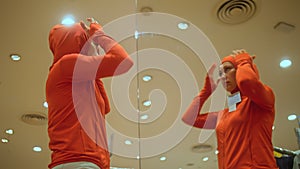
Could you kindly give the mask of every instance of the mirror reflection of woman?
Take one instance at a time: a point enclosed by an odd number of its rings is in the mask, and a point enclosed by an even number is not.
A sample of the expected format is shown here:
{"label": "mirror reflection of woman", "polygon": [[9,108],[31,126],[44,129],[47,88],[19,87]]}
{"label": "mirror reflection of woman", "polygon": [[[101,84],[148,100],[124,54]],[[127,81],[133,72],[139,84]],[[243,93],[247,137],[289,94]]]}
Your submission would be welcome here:
{"label": "mirror reflection of woman", "polygon": [[[107,140],[105,117],[110,111],[110,106],[109,101],[102,79],[126,73],[133,65],[133,61],[124,48],[111,37],[104,32],[101,25],[92,18],[87,18],[89,26],[82,22],[71,25],[65,25],[59,24],[52,27],[49,34],[49,46],[53,55],[53,61],[48,74],[46,85],[46,98],[49,106],[48,111],[48,125],[49,147],[51,151],[51,159],[48,169],[110,169],[110,159]],[[105,51],[103,55],[98,52],[101,47]]]}
{"label": "mirror reflection of woman", "polygon": [[[256,66],[253,62],[254,57],[250,55],[244,50],[235,50],[232,55],[224,57],[219,69],[219,78],[216,80],[213,79],[213,74],[217,67],[214,63],[208,71],[203,88],[194,99],[181,119],[187,124],[198,128],[211,129],[216,129],[217,140],[218,144],[218,163],[219,169],[278,169],[273,153],[272,135],[272,131],[275,115],[274,105],[275,101],[275,97],[271,88],[264,84],[260,81],[258,70]],[[227,100],[228,106],[223,110],[215,112],[200,113],[202,107],[205,102],[214,91],[220,82],[230,95]]]}

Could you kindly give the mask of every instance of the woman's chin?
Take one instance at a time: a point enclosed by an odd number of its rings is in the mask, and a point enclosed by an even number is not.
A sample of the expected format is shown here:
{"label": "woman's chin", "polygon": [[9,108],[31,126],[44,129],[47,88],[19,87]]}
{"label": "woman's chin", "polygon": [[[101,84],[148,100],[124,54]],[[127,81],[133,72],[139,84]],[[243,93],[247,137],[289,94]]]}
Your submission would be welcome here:
{"label": "woman's chin", "polygon": [[228,86],[227,85],[226,91],[228,92],[232,92],[234,89]]}

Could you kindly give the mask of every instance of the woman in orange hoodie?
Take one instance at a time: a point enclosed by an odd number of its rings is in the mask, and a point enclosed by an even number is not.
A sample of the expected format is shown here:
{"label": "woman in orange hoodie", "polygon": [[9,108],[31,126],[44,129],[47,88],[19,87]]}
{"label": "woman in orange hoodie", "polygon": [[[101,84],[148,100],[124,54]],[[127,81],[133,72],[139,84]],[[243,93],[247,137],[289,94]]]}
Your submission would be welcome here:
{"label": "woman in orange hoodie", "polygon": [[[216,65],[212,65],[208,72],[203,89],[200,92],[194,99],[182,118],[184,122],[197,128],[212,129],[216,129],[217,140],[218,144],[218,163],[219,169],[278,169],[276,163],[273,153],[272,136],[272,130],[275,114],[274,107],[275,99],[273,91],[267,86],[260,81],[258,71],[253,61],[254,57],[250,56],[245,50],[236,50],[234,54],[223,58],[220,68],[220,78],[216,81],[213,80],[213,75]],[[228,107],[221,111],[204,113],[199,114],[204,103],[216,88],[220,81],[226,90],[232,94],[228,98]]]}
{"label": "woman in orange hoodie", "polygon": [[[46,84],[46,99],[48,103],[48,133],[50,140],[49,147],[52,152],[51,157],[51,163],[47,166],[52,169],[66,169],[70,168],[74,169],[78,169],[83,167],[93,169],[110,169],[110,159],[107,144],[105,122],[105,116],[110,110],[109,102],[102,82],[100,78],[108,77],[118,75],[126,72],[132,67],[133,62],[125,50],[114,40],[103,32],[101,26],[91,18],[89,18],[90,28],[82,22],[71,26],[57,25],[52,28],[49,35],[49,44],[54,57],[48,76]],[[95,47],[100,46],[105,52],[103,56],[97,55]]]}

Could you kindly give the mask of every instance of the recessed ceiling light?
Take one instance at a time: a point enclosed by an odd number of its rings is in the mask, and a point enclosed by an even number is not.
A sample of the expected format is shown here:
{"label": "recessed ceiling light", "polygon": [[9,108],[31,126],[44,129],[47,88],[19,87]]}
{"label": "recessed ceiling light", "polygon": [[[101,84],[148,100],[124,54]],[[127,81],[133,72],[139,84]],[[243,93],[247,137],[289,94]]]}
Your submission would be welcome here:
{"label": "recessed ceiling light", "polygon": [[140,119],[142,120],[146,120],[150,117],[146,114],[142,115],[141,115]]}
{"label": "recessed ceiling light", "polygon": [[4,132],[7,134],[12,135],[14,133],[13,129],[8,129]]}
{"label": "recessed ceiling light", "polygon": [[189,25],[187,22],[179,22],[181,23],[177,23],[179,24],[177,25],[179,29],[184,30],[188,29]]}
{"label": "recessed ceiling light", "polygon": [[43,107],[48,108],[48,104],[45,100],[45,102],[43,102]]}
{"label": "recessed ceiling light", "polygon": [[10,56],[11,60],[15,61],[19,61],[21,58],[21,56],[17,54],[11,54]]}
{"label": "recessed ceiling light", "polygon": [[209,157],[203,157],[202,160],[204,161],[208,161],[209,159]]}
{"label": "recessed ceiling light", "polygon": [[289,59],[283,59],[280,63],[280,67],[283,68],[287,68],[291,66],[292,65],[292,61]]}
{"label": "recessed ceiling light", "polygon": [[41,152],[42,150],[42,148],[38,146],[34,146],[33,149],[33,151],[37,152]]}
{"label": "recessed ceiling light", "polygon": [[2,138],[1,141],[3,143],[8,143],[10,141],[6,138]]}
{"label": "recessed ceiling light", "polygon": [[149,75],[145,75],[144,77],[143,75],[143,81],[147,82],[151,80],[152,78],[153,77]]}
{"label": "recessed ceiling light", "polygon": [[74,24],[75,24],[75,18],[71,15],[68,15],[64,16],[61,22],[61,24],[68,26],[70,26]]}
{"label": "recessed ceiling light", "polygon": [[275,130],[275,126],[272,126],[272,130]]}
{"label": "recessed ceiling light", "polygon": [[143,105],[147,107],[151,106],[151,101],[149,100],[147,100],[143,102]]}
{"label": "recessed ceiling light", "polygon": [[135,39],[138,39],[139,37],[139,33],[136,29],[135,34]]}
{"label": "recessed ceiling light", "polygon": [[288,116],[288,120],[292,121],[297,119],[297,116],[294,114]]}
{"label": "recessed ceiling light", "polygon": [[216,155],[220,153],[219,152],[218,150],[215,150],[215,153]]}
{"label": "recessed ceiling light", "polygon": [[137,156],[136,159],[140,159],[140,156]]}
{"label": "recessed ceiling light", "polygon": [[125,140],[124,144],[125,143],[127,145],[132,145],[132,141],[130,140]]}
{"label": "recessed ceiling light", "polygon": [[167,158],[165,156],[161,156],[163,157],[160,157],[160,161],[165,161]]}

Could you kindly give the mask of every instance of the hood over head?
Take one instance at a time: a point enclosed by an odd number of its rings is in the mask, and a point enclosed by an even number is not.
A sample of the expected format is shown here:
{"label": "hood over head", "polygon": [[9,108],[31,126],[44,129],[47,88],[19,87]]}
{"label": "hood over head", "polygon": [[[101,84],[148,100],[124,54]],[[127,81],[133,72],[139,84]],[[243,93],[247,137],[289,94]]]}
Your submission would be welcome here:
{"label": "hood over head", "polygon": [[[238,63],[236,61],[235,57],[233,55],[229,55],[229,56],[224,57],[221,62],[223,64],[224,62],[228,62],[232,63],[235,69],[238,69]],[[252,59],[251,64],[250,62],[253,71],[254,71],[257,76],[258,80],[260,78],[257,66],[255,66],[257,65],[253,63],[253,58],[254,60],[255,56],[252,56],[252,57],[249,55]],[[230,93],[234,93],[238,91],[239,91],[238,87],[235,89]]]}
{"label": "hood over head", "polygon": [[237,64],[234,57],[232,55],[228,55],[230,56],[227,56],[223,58],[221,63],[223,64],[224,62],[228,62],[232,63],[235,69],[237,69]]}
{"label": "hood over head", "polygon": [[[231,55],[224,57],[221,62],[223,64],[225,62],[229,62],[233,64],[235,69],[237,69],[238,62],[237,64],[235,57]],[[253,63],[253,61],[255,58],[255,56],[251,56],[249,54],[245,53],[243,54],[249,55],[249,57],[253,58],[252,59],[251,63],[250,63],[253,70],[256,74],[259,80],[259,78],[260,78],[258,69],[255,63]]]}
{"label": "hood over head", "polygon": [[49,45],[54,57],[53,60],[53,64],[57,62],[60,58],[67,54],[76,53],[80,53],[81,50],[88,39],[88,36],[86,32],[81,26],[79,23],[77,23],[71,26],[69,26],[61,25],[63,24],[56,25],[50,30],[49,37]]}

